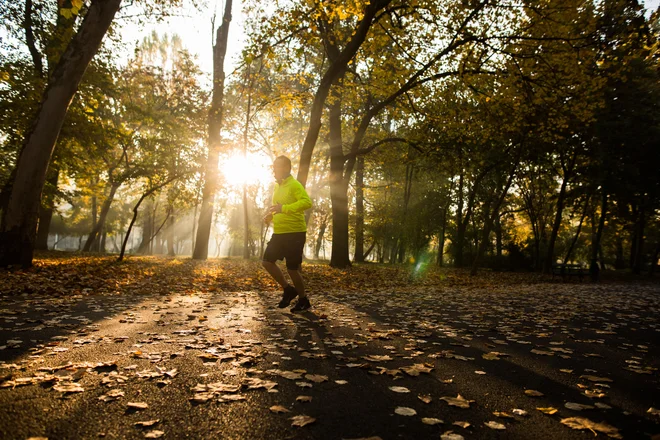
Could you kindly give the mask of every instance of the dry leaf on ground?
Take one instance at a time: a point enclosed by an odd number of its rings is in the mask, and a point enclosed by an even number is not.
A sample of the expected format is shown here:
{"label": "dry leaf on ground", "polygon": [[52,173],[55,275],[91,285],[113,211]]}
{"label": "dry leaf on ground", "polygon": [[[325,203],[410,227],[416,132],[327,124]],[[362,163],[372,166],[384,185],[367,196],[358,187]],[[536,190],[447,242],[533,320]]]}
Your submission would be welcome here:
{"label": "dry leaf on ground", "polygon": [[316,418],[304,415],[299,415],[297,416],[291,417],[290,420],[292,420],[292,426],[303,427],[316,421]]}
{"label": "dry leaf on ground", "polygon": [[566,425],[573,429],[580,430],[587,429],[595,433],[600,432],[607,435],[612,438],[619,439],[624,438],[619,434],[618,429],[604,422],[600,423],[597,423],[585,418],[579,417],[574,417],[570,418],[561,419],[561,423]]}
{"label": "dry leaf on ground", "polygon": [[538,391],[529,389],[524,392],[527,396],[535,397],[539,397],[544,396],[544,394]]}
{"label": "dry leaf on ground", "polygon": [[462,435],[454,433],[453,431],[447,431],[440,436],[441,440],[464,440],[464,438]]}
{"label": "dry leaf on ground", "polygon": [[485,422],[484,425],[492,429],[497,430],[505,430],[506,428],[506,426],[500,423],[493,421],[487,421],[489,422]]}
{"label": "dry leaf on ground", "polygon": [[417,413],[414,409],[407,407],[398,407],[395,409],[395,413],[404,416],[413,416],[417,414]]}
{"label": "dry leaf on ground", "polygon": [[399,386],[390,386],[389,389],[394,392],[401,393],[409,393],[410,391],[408,388]]}
{"label": "dry leaf on ground", "polygon": [[446,401],[449,405],[458,407],[466,409],[470,407],[470,403],[475,401],[473,400],[468,400],[459,394],[458,393],[457,397],[441,397],[440,400],[442,400]]}
{"label": "dry leaf on ground", "polygon": [[587,409],[594,409],[594,406],[581,404],[572,402],[566,402],[564,406],[568,409],[579,411]]}

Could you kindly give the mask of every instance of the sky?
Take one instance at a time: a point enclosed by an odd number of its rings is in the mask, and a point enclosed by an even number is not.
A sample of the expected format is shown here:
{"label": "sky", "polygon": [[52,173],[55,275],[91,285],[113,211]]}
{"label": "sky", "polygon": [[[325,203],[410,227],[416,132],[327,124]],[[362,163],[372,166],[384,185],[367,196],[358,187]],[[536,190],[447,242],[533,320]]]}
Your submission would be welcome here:
{"label": "sky", "polygon": [[[207,0],[206,7],[199,9],[192,8],[188,6],[180,10],[175,17],[170,18],[161,23],[145,26],[140,29],[136,26],[126,26],[123,33],[124,40],[128,42],[131,47],[155,29],[160,33],[178,34],[181,38],[186,49],[191,53],[197,56],[198,63],[202,71],[210,75],[213,69],[212,54],[215,34],[212,28],[212,20],[214,11],[216,15],[215,22],[217,28],[221,22],[224,11],[224,0]],[[225,64],[225,71],[228,75],[237,64],[237,60],[245,43],[245,36],[243,30],[244,23],[242,9],[242,1],[234,0],[233,4],[232,17],[229,27],[229,41]]]}

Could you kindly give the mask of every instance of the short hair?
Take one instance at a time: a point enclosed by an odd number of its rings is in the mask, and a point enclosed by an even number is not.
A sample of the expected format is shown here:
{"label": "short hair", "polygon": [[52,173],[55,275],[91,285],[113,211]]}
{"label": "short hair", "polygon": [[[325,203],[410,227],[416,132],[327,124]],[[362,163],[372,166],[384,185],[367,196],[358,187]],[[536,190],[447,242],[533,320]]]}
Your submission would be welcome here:
{"label": "short hair", "polygon": [[277,157],[276,158],[274,162],[281,161],[287,165],[289,171],[291,170],[292,166],[291,161],[287,156],[281,155]]}

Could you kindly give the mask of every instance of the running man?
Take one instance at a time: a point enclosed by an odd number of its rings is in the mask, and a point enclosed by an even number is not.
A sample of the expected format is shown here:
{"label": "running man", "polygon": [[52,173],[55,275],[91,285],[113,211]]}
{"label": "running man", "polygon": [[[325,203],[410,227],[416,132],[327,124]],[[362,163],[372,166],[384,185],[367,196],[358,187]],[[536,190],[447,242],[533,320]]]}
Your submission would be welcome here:
{"label": "running man", "polygon": [[[277,307],[282,308],[287,307],[295,297],[299,297],[297,302],[291,309],[292,313],[309,309],[311,305],[305,291],[304,282],[300,272],[306,235],[307,226],[305,221],[304,212],[312,206],[311,200],[300,182],[291,176],[291,160],[285,156],[278,156],[273,163],[273,173],[277,182],[272,199],[272,205],[263,219],[265,224],[273,223],[273,233],[264,253],[262,265],[283,289],[283,296]],[[293,287],[288,283],[275,261],[286,259],[287,271],[293,283]]]}

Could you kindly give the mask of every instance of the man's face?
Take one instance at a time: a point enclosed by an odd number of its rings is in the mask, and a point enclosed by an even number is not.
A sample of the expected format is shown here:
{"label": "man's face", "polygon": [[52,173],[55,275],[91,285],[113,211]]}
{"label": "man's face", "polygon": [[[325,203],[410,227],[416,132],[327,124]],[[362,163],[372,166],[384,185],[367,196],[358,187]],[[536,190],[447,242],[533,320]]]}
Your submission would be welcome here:
{"label": "man's face", "polygon": [[288,165],[285,161],[281,160],[276,160],[273,164],[273,173],[276,180],[281,180],[287,177],[290,173],[290,169]]}

